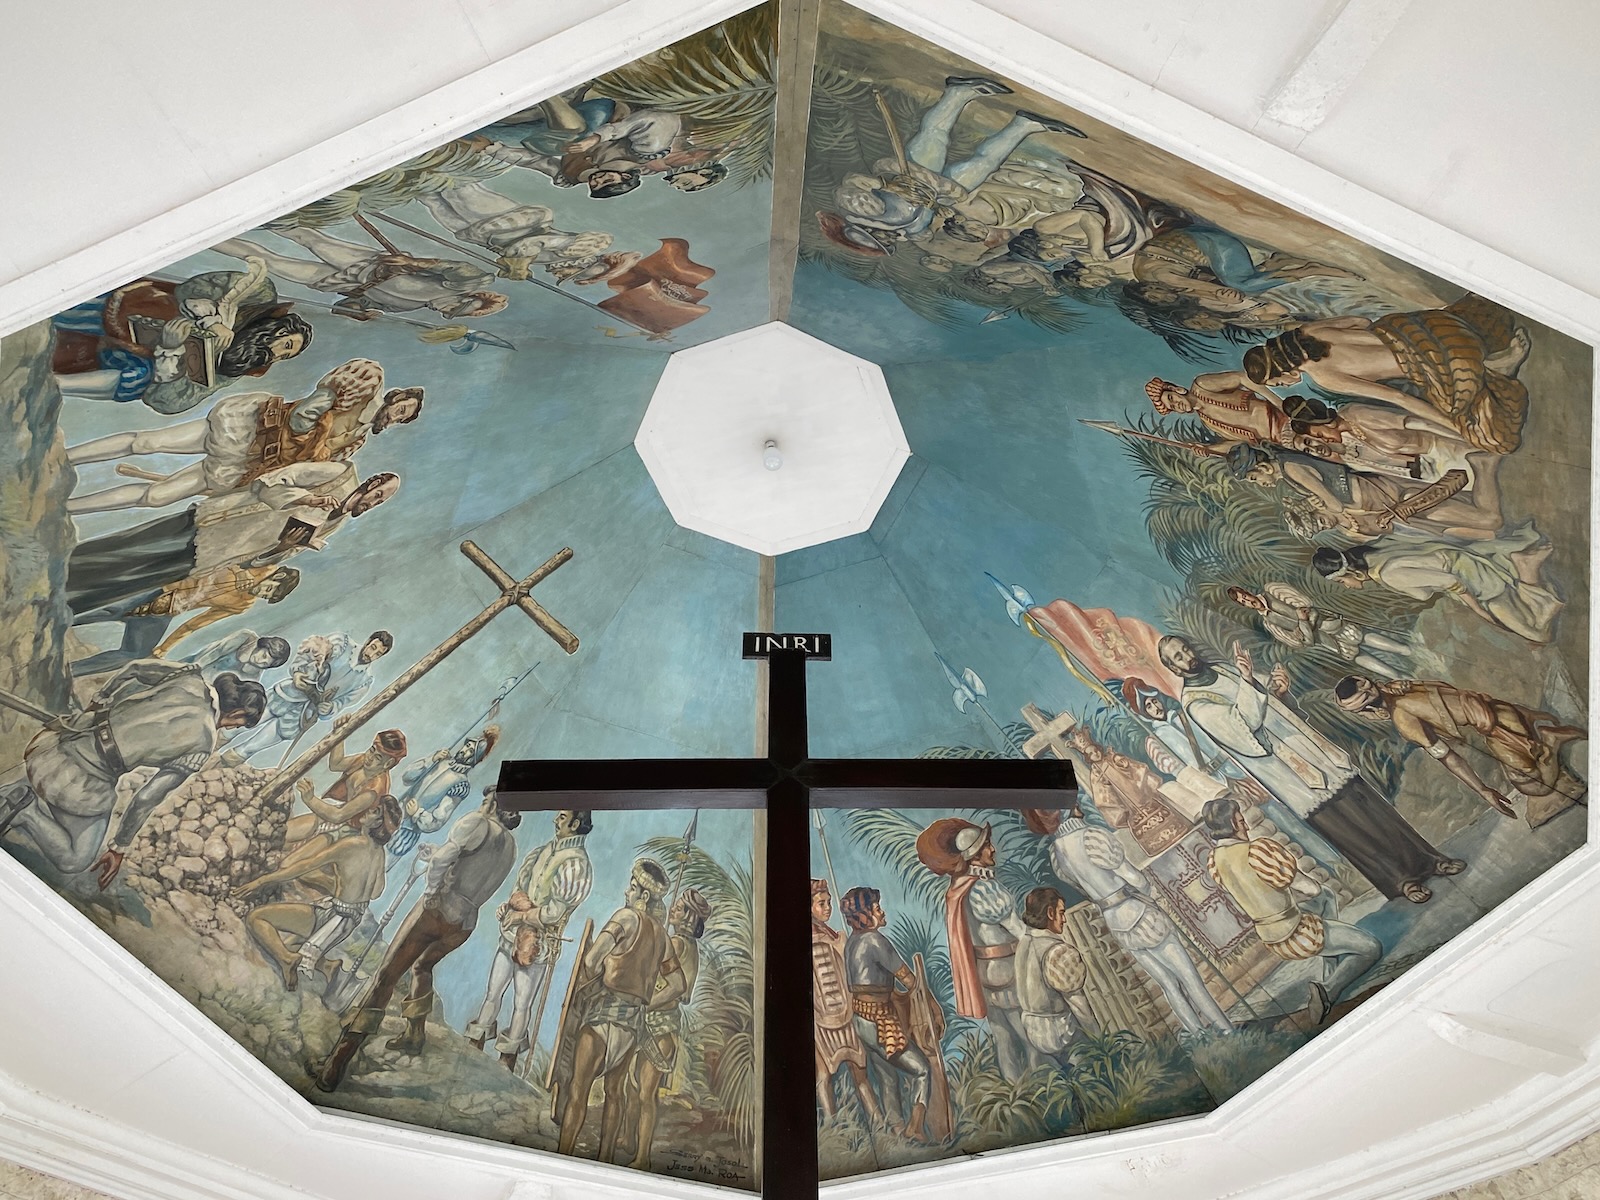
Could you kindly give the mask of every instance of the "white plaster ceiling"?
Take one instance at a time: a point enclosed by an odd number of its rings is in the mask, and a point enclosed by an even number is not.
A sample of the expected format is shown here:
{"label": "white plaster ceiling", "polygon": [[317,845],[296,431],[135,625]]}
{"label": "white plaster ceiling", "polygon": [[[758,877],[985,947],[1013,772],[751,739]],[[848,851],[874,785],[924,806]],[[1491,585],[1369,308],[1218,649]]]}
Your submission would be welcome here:
{"label": "white plaster ceiling", "polygon": [[[769,556],[867,531],[911,452],[880,368],[784,324],[772,323],[672,354],[641,423],[635,446],[677,524]],[[777,468],[765,465],[769,441],[777,455]]]}
{"label": "white plaster ceiling", "polygon": [[[1124,0],[865,0],[863,7],[1591,341],[1600,340],[1600,243],[1582,222],[1600,182],[1591,121],[1600,90],[1590,51],[1600,33],[1600,7],[1539,0],[1508,11],[1492,0]],[[556,6],[488,0],[337,7],[287,0],[268,11],[177,1],[154,8],[97,0],[73,6],[70,29],[51,5],[6,4],[0,130],[8,186],[0,194],[0,331],[15,329],[88,295],[745,7],[739,0],[565,0]],[[998,1182],[1016,1199],[1073,1190],[1098,1197],[1421,1198],[1529,1160],[1593,1126],[1600,1090],[1595,964],[1600,963],[1600,864],[1592,842],[1216,1114],[1174,1126],[1148,1127],[828,1189],[832,1196],[962,1196]],[[708,1189],[314,1110],[10,859],[0,857],[0,989],[10,1035],[0,1040],[0,1153],[119,1195],[145,1197],[538,1197],[717,1194]],[[1387,33],[1365,45],[1338,21],[1347,10]]]}

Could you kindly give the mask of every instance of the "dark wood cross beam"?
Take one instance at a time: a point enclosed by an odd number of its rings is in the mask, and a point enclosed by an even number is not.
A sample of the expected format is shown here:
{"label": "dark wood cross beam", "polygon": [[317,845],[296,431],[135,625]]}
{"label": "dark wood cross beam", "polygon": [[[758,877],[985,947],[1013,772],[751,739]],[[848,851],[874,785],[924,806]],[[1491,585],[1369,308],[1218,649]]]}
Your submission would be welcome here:
{"label": "dark wood cross beam", "polygon": [[807,747],[806,662],[831,659],[831,635],[745,634],[744,657],[769,661],[768,755],[757,759],[524,760],[503,763],[497,789],[501,801],[523,811],[713,808],[763,809],[767,812],[762,1179],[765,1200],[816,1200],[819,1182],[809,907],[810,809],[861,807],[956,809],[1061,808],[1064,792],[1076,788],[1071,763],[1058,760],[811,759]]}

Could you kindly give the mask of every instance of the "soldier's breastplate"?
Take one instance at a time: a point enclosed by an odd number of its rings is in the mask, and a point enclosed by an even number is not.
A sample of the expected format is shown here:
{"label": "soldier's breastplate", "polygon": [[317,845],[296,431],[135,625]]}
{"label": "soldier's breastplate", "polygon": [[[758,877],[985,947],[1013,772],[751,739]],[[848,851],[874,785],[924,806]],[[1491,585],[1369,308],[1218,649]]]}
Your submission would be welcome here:
{"label": "soldier's breastplate", "polygon": [[1016,952],[1017,944],[1011,933],[1002,926],[985,922],[971,921],[970,926],[979,981],[986,989],[1000,989],[1012,986],[1015,982]]}

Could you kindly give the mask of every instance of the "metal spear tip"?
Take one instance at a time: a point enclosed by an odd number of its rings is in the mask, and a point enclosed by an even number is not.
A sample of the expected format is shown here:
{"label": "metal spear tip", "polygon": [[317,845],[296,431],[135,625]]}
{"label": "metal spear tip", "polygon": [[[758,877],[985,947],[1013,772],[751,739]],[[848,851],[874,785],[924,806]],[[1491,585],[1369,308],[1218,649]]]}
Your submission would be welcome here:
{"label": "metal spear tip", "polygon": [[1005,600],[1007,614],[1014,624],[1021,627],[1023,613],[1036,606],[1036,602],[1029,592],[1021,586],[1004,584],[991,573],[985,572],[986,576]]}
{"label": "metal spear tip", "polygon": [[977,702],[987,695],[986,686],[980,677],[970,667],[958,672],[941,654],[934,653],[947,679],[954,689],[952,699],[958,711],[965,713],[968,704]]}

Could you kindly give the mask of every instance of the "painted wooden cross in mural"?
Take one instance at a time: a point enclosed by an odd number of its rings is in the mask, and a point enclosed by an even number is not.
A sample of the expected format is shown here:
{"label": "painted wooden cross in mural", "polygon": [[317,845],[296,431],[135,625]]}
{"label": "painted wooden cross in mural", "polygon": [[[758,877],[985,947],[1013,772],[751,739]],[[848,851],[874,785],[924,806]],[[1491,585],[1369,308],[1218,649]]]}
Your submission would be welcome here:
{"label": "painted wooden cross in mural", "polygon": [[331,731],[275,776],[261,792],[261,802],[268,802],[284,794],[289,787],[317,765],[339,742],[375,716],[507,608],[515,606],[523,611],[569,655],[577,651],[580,639],[530,596],[531,589],[572,558],[573,550],[564,547],[524,579],[516,580],[471,540],[462,541],[460,551],[500,589],[500,595],[453,633],[370,699],[336,721]]}
{"label": "painted wooden cross in mural", "polygon": [[[1049,760],[818,760],[808,756],[806,662],[831,659],[830,635],[746,634],[743,657],[766,660],[769,667],[767,751],[766,758],[521,761],[503,763],[497,791],[503,803],[524,811],[737,808],[766,811],[763,1137],[760,1156],[763,1196],[770,1200],[815,1200],[819,1180],[814,1060],[810,903],[810,811],[823,808],[1058,809],[1062,791],[1076,787],[1070,762]],[[571,1093],[579,1119],[587,1104],[587,1086]]]}

